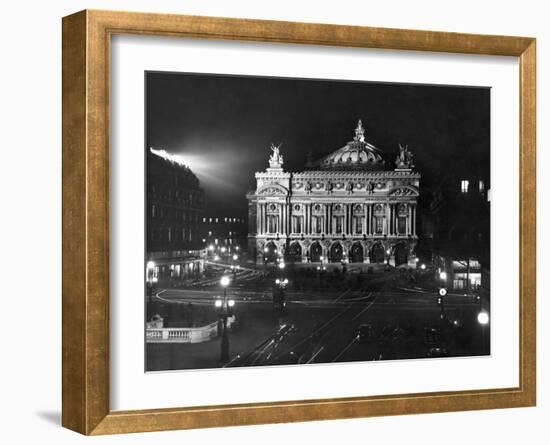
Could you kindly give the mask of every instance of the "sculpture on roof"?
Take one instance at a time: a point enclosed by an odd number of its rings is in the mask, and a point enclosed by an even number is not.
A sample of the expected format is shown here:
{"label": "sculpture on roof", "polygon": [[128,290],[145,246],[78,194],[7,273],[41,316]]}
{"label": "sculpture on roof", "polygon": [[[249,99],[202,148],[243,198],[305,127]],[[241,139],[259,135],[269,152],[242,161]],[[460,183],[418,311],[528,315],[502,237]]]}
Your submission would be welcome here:
{"label": "sculpture on roof", "polygon": [[269,159],[269,164],[270,168],[281,168],[283,164],[283,157],[281,153],[280,155],[280,148],[283,144],[279,144],[278,146],[271,144],[270,148],[273,152]]}
{"label": "sculpture on roof", "polygon": [[413,157],[412,152],[408,149],[408,145],[403,146],[399,143],[399,153],[395,160],[396,168],[399,169],[410,169],[414,168]]}
{"label": "sculpture on roof", "polygon": [[360,119],[355,130],[355,135],[354,140],[357,141],[361,142],[365,142],[365,138],[364,135],[365,131],[362,125],[362,121]]}

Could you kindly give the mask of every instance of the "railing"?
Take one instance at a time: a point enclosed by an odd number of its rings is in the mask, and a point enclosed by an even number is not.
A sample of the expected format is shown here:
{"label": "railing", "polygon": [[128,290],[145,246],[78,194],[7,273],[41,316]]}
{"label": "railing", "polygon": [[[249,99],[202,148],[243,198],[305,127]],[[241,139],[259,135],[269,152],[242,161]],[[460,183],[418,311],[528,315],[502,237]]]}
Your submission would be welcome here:
{"label": "railing", "polygon": [[[201,327],[193,328],[146,328],[146,343],[196,343],[209,341],[219,335],[218,328],[219,324],[217,321]],[[227,326],[229,329],[235,321],[235,316],[227,318]]]}

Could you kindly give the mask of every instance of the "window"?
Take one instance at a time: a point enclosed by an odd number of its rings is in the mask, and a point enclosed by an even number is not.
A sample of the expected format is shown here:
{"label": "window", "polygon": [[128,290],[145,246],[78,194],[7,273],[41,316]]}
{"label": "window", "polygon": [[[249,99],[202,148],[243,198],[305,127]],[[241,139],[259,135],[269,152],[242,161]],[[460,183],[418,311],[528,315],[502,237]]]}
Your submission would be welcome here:
{"label": "window", "polygon": [[316,216],[318,217],[314,217],[314,222],[315,226],[314,229],[315,233],[319,234],[323,232],[323,226],[324,218],[321,216]]}
{"label": "window", "polygon": [[268,215],[268,233],[275,233],[277,232],[278,220],[278,216],[274,215]]}
{"label": "window", "polygon": [[484,193],[484,184],[483,180],[479,180],[479,193]]}
{"label": "window", "polygon": [[461,180],[461,193],[466,194],[468,193],[469,183],[469,181],[467,180]]}
{"label": "window", "polygon": [[343,229],[343,221],[344,217],[342,216],[336,216],[335,219],[335,233],[339,234],[342,233]]}
{"label": "window", "polygon": [[384,217],[382,216],[376,216],[375,219],[375,230],[377,234],[382,234],[383,232],[383,227]]}
{"label": "window", "polygon": [[169,243],[171,240],[172,242],[172,230],[170,226],[167,230],[167,235]]}
{"label": "window", "polygon": [[300,216],[293,216],[293,233],[301,233],[302,231],[302,217]]}
{"label": "window", "polygon": [[354,228],[355,228],[354,232],[357,234],[361,234],[363,229],[363,217],[355,217],[354,220]]}
{"label": "window", "polygon": [[156,207],[157,206],[153,205],[151,207],[151,215],[153,218],[156,217]]}
{"label": "window", "polygon": [[406,234],[406,222],[407,218],[403,216],[399,216],[398,219],[398,234]]}

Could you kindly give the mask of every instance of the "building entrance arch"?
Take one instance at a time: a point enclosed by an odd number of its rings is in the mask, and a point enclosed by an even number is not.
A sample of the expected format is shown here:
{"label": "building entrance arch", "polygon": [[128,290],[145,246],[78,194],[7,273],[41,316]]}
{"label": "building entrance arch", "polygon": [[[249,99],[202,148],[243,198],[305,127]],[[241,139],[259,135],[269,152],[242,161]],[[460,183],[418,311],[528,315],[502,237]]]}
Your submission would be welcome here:
{"label": "building entrance arch", "polygon": [[315,263],[321,261],[322,252],[322,248],[320,244],[317,242],[315,242],[311,245],[310,250],[310,261]]}
{"label": "building entrance arch", "polygon": [[408,253],[405,244],[401,243],[400,243],[395,246],[394,254],[395,256],[395,265],[396,267],[408,263]]}
{"label": "building entrance arch", "polygon": [[288,254],[288,260],[292,262],[301,262],[302,258],[302,250],[301,245],[297,242],[293,242],[289,245]]}
{"label": "building entrance arch", "polygon": [[385,252],[383,245],[381,243],[377,243],[375,244],[374,244],[371,250],[371,263],[382,263],[384,262]]}
{"label": "building entrance arch", "polygon": [[362,263],[364,259],[364,257],[363,246],[358,242],[357,242],[352,245],[351,252],[351,262],[356,263]]}
{"label": "building entrance arch", "polygon": [[334,242],[330,248],[330,262],[334,263],[341,262],[343,259],[343,250],[342,245],[338,242]]}
{"label": "building entrance arch", "polygon": [[266,263],[275,263],[278,257],[278,249],[275,243],[274,242],[270,242],[265,245],[263,253],[264,261]]}

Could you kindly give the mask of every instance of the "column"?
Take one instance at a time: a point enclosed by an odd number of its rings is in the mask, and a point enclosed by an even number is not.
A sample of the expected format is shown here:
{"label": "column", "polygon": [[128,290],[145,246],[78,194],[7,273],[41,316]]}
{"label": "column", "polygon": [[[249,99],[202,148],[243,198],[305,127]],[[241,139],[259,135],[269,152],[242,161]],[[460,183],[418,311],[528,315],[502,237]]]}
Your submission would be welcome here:
{"label": "column", "polygon": [[394,229],[395,231],[394,224],[394,219],[395,211],[394,204],[390,203],[389,205],[390,209],[389,229],[389,231],[388,235],[391,236],[394,234]]}
{"label": "column", "polygon": [[412,212],[412,205],[410,204],[408,204],[407,221],[407,235],[409,235],[411,234]]}
{"label": "column", "polygon": [[344,212],[344,216],[343,225],[342,229],[343,233],[347,233],[347,204],[344,204],[343,206]]}
{"label": "column", "polygon": [[326,204],[325,210],[325,214],[324,229],[325,234],[328,234],[329,232],[329,218],[330,204]]}
{"label": "column", "polygon": [[309,207],[309,203],[305,203],[307,204],[304,204],[304,232],[306,235],[309,234],[310,220],[309,222],[310,216]]}
{"label": "column", "polygon": [[372,235],[372,204],[368,204],[367,207],[367,235]]}
{"label": "column", "polygon": [[384,227],[384,234],[388,235],[389,234],[390,218],[390,206],[388,202],[386,205],[386,215]]}
{"label": "column", "polygon": [[413,209],[413,236],[416,236],[416,226],[417,210],[417,206],[415,202]]}
{"label": "column", "polygon": [[393,222],[393,229],[394,235],[398,235],[399,234],[398,229],[398,206],[396,202],[393,207],[394,207]]}
{"label": "column", "polygon": [[257,203],[256,216],[256,231],[255,229],[256,234],[261,234],[261,205],[258,201]]}
{"label": "column", "polygon": [[362,232],[363,234],[367,234],[368,226],[368,212],[369,206],[365,204],[364,206],[363,219]]}

